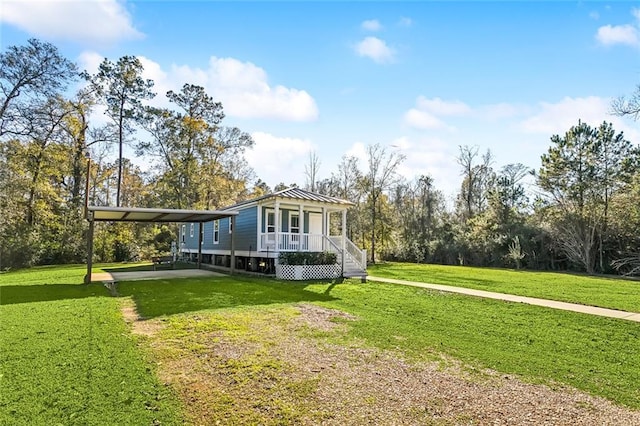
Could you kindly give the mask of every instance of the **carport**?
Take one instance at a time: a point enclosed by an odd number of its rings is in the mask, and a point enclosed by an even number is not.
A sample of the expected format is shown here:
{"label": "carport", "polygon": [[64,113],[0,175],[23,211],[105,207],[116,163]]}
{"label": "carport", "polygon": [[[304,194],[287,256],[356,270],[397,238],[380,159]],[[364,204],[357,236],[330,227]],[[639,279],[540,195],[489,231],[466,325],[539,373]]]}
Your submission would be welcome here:
{"label": "carport", "polygon": [[[235,229],[235,217],[239,213],[235,211],[197,210],[162,209],[144,208],[99,206],[86,206],[86,218],[89,223],[89,229],[87,239],[87,272],[84,279],[85,283],[91,283],[94,231],[95,221],[120,222],[172,223],[199,223],[198,254],[198,269],[201,268],[202,261],[203,223],[229,217],[232,224],[232,229]],[[231,274],[235,271],[235,233],[231,233]]]}

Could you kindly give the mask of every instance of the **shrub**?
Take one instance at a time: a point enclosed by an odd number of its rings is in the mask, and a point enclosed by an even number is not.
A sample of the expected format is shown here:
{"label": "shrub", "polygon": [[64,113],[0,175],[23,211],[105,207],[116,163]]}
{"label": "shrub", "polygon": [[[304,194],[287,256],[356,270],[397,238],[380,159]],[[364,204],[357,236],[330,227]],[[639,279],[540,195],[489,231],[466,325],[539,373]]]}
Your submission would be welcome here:
{"label": "shrub", "polygon": [[337,257],[335,253],[327,252],[284,252],[279,254],[279,263],[283,265],[331,265],[337,263]]}

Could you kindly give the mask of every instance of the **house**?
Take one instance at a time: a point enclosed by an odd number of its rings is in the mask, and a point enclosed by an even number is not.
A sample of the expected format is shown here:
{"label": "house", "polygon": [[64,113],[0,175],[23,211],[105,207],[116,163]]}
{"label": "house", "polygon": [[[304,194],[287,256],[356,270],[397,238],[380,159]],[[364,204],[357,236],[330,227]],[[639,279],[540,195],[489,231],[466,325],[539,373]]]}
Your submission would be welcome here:
{"label": "house", "polygon": [[[296,188],[289,188],[284,190],[239,203],[219,210],[239,213],[234,217],[228,217],[203,224],[201,252],[202,262],[221,267],[230,267],[231,259],[235,259],[235,269],[271,274],[275,273],[279,255],[283,252],[335,252],[340,274],[345,277],[366,277],[366,252],[357,247],[346,235],[347,209],[354,204],[348,201]],[[197,260],[199,247],[198,238],[200,234],[199,223],[189,223],[181,225],[179,239],[179,250],[183,256],[193,261]]]}

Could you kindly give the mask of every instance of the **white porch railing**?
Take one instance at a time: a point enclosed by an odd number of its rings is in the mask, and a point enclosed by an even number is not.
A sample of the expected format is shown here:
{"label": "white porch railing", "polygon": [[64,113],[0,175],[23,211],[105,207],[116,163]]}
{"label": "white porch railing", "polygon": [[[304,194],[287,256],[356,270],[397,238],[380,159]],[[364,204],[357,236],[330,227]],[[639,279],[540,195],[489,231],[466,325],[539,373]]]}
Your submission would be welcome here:
{"label": "white porch railing", "polygon": [[291,251],[304,251],[317,252],[327,250],[327,243],[323,234],[309,234],[287,233],[282,232],[278,234],[278,240],[276,245],[276,233],[263,233],[260,235],[261,243],[261,250],[264,251],[268,250],[276,252]]}
{"label": "white porch railing", "polygon": [[275,233],[261,233],[260,237],[261,247],[262,251],[282,252],[303,251],[311,252],[328,251],[333,252],[337,254],[340,262],[344,259],[346,268],[350,264],[365,271],[367,266],[366,254],[366,250],[362,250],[355,245],[352,241],[347,238],[345,240],[345,254],[342,253],[342,236],[336,236],[327,237],[321,234],[310,234],[288,233],[283,232],[278,234],[278,242]]}

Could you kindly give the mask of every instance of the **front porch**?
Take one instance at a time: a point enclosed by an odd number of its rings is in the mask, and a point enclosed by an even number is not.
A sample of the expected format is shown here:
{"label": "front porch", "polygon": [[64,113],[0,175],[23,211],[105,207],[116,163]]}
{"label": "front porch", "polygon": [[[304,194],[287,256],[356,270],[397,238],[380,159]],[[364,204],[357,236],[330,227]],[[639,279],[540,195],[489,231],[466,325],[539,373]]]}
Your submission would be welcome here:
{"label": "front porch", "polygon": [[258,252],[277,259],[279,253],[286,252],[330,252],[335,253],[339,263],[345,273],[352,273],[357,277],[366,273],[366,251],[359,249],[347,236],[347,209],[349,205],[344,204],[332,205],[324,203],[286,201],[277,198],[258,205],[258,229],[257,244]]}

